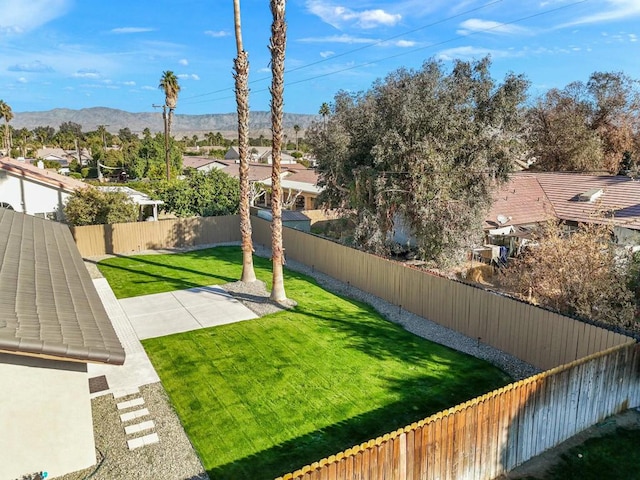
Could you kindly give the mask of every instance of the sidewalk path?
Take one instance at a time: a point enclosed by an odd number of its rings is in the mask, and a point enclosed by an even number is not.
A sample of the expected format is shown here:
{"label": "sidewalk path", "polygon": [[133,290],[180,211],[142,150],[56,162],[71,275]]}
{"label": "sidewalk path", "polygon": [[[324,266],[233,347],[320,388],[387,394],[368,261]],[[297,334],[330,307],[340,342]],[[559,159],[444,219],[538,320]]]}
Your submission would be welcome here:
{"label": "sidewalk path", "polygon": [[93,278],[94,284],[126,353],[125,365],[120,366],[93,364],[88,365],[89,379],[105,375],[109,388],[92,394],[92,398],[97,396],[113,393],[115,398],[137,393],[140,386],[156,383],[160,380],[144,350],[140,340],[257,318],[256,314],[221,288],[216,286],[196,288],[129,298],[118,300],[105,278]]}

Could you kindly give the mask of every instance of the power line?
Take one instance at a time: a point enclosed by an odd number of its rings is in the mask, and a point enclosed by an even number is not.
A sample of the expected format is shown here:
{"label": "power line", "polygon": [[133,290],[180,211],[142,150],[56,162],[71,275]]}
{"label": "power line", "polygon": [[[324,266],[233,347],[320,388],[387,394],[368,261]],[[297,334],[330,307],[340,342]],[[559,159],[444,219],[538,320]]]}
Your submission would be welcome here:
{"label": "power line", "polygon": [[[429,24],[382,39],[363,46],[340,53],[314,62],[290,69],[285,70],[285,74],[297,71],[342,57],[358,52],[371,47],[383,44],[395,39],[432,27],[483,9],[501,2],[504,0],[495,0],[484,5],[442,19]],[[231,89],[230,86],[216,91],[195,95],[182,100],[187,100],[201,97],[223,92]],[[249,84],[270,80],[272,77],[263,77],[249,82]]]}
{"label": "power line", "polygon": [[[502,22],[491,27],[476,30],[463,35],[459,35],[442,41],[402,52],[375,60],[350,66],[345,68],[295,81],[285,83],[285,87],[299,84],[356,69],[417,52],[449,43],[478,34],[492,31],[501,28],[505,26],[523,22],[535,18],[551,14],[590,1],[588,0],[580,0],[549,10],[533,14],[506,22]],[[212,102],[231,98],[235,98],[235,95],[227,95],[227,96],[190,103],[189,104],[196,104]],[[219,93],[231,90],[230,88],[225,88],[218,91],[200,95],[198,97],[215,93]],[[269,88],[263,88],[252,92],[259,93],[269,91]],[[302,67],[298,67],[293,70],[299,70],[308,66],[314,65],[321,62],[319,61]],[[358,51],[367,47],[361,47],[353,51]],[[390,38],[398,38],[401,34]],[[331,56],[328,60],[335,58]],[[345,55],[351,52],[344,52]],[[265,80],[261,79],[253,82]]]}

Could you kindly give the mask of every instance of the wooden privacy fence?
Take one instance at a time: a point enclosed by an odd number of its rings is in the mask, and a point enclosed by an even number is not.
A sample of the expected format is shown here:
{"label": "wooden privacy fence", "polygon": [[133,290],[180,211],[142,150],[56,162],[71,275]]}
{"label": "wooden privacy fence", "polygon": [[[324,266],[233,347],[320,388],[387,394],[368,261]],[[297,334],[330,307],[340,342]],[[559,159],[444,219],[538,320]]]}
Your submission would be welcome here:
{"label": "wooden privacy fence", "polygon": [[[438,276],[351,248],[302,232],[285,228],[282,235],[287,258],[297,261],[420,316],[499,349],[544,370],[561,365],[627,342],[629,337],[527,304],[511,298]],[[270,245],[270,223],[253,217],[253,234],[255,243]]]}
{"label": "wooden privacy fence", "polygon": [[101,225],[74,227],[71,230],[79,250],[83,257],[89,257],[107,254],[123,254],[153,249],[172,248],[213,244],[240,242],[239,216],[199,217],[162,220],[154,222],[140,222],[106,225]]}
{"label": "wooden privacy fence", "polygon": [[466,479],[491,480],[556,445],[609,416],[640,405],[640,348],[634,341],[510,385],[348,450],[286,475],[278,480],[341,480],[346,479],[373,480],[400,480],[425,479],[458,480]]}

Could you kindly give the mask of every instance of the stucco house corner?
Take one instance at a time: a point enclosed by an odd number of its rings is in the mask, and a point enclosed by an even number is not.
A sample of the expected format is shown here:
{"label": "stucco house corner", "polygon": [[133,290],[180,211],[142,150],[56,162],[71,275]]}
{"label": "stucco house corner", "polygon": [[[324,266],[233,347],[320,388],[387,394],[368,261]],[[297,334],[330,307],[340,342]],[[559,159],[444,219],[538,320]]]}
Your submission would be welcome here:
{"label": "stucco house corner", "polygon": [[87,363],[122,365],[125,359],[125,352],[98,295],[69,230],[66,225],[0,207],[0,389],[3,393],[0,401],[0,479],[13,479],[39,472],[46,472],[50,478],[86,468],[96,463],[92,416],[87,369]]}

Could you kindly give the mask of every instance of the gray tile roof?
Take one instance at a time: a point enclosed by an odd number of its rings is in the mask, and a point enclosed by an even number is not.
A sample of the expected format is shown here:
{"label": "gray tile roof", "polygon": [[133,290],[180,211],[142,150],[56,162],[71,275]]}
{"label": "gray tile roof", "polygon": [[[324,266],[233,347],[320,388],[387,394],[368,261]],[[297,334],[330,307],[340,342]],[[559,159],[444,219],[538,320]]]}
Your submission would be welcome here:
{"label": "gray tile roof", "polygon": [[116,364],[124,364],[125,353],[99,297],[70,232],[66,225],[0,208],[0,351],[36,356],[45,356],[62,360],[72,360]]}

